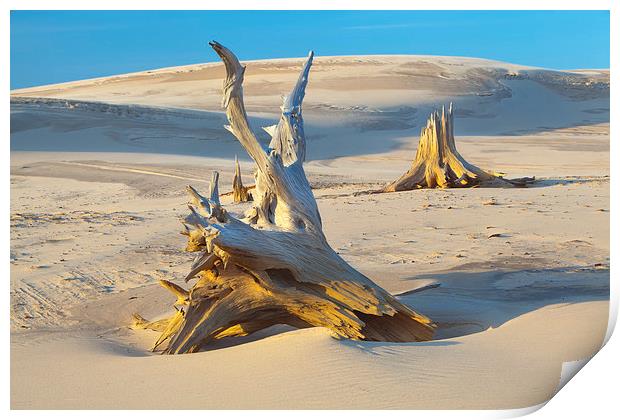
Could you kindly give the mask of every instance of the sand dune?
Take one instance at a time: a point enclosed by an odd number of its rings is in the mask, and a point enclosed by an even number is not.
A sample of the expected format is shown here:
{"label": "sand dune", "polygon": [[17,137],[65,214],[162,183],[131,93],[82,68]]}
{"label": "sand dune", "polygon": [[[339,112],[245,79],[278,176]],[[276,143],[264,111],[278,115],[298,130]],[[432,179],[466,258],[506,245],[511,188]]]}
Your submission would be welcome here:
{"label": "sand dune", "polygon": [[[347,261],[404,301],[439,322],[436,341],[415,344],[367,343],[334,340],[325,329],[294,330],[279,327],[199,354],[163,357],[147,352],[153,336],[126,328],[134,310],[153,318],[168,312],[172,298],[156,285],[158,279],[176,281],[185,275],[193,255],[184,252],[178,217],[186,213],[184,186],[189,183],[204,190],[212,169],[220,170],[223,192],[231,186],[234,155],[239,154],[246,183],[252,183],[252,166],[236,140],[222,128],[225,118],[219,108],[222,67],[215,64],[196,65],[13,91],[11,95],[11,403],[13,408],[515,408],[538,404],[551,397],[558,384],[562,362],[588,357],[600,347],[607,324],[609,288],[609,72],[601,71],[558,72],[484,60],[446,57],[377,56],[369,57],[319,57],[312,72],[304,111],[309,148],[306,170],[318,202],[329,242]],[[377,195],[355,194],[382,185],[404,172],[414,154],[419,130],[432,106],[455,101],[457,146],[466,159],[480,167],[540,179],[536,187],[524,189],[427,190]],[[281,98],[296,76],[301,59],[249,62],[245,92],[255,132],[267,141],[259,127],[273,123]],[[234,214],[246,208],[223,199]],[[247,398],[233,400],[231,389]]]}
{"label": "sand dune", "polygon": [[[419,128],[432,108],[453,100],[456,106],[456,116],[462,119],[457,126],[457,134],[503,134],[520,131],[533,131],[606,122],[609,118],[609,73],[605,71],[581,72],[561,72],[527,67],[494,61],[468,58],[420,56],[362,56],[358,57],[319,57],[315,59],[303,111],[309,124],[342,126],[341,119],[353,119],[358,131]],[[11,97],[54,98],[124,104],[195,109],[220,112],[220,94],[223,69],[219,62],[151,71],[12,91]],[[281,103],[280,96],[286,93],[296,78],[302,59],[248,61],[244,86],[247,109],[256,114],[276,114]],[[546,112],[553,107],[557,112]]]}
{"label": "sand dune", "polygon": [[[516,318],[502,328],[454,339],[408,344],[337,342],[326,330],[316,328],[285,333],[242,345],[189,356],[155,356],[131,350],[113,340],[78,336],[53,336],[35,346],[13,346],[23,355],[12,367],[14,373],[39,369],[47,374],[40,379],[41,390],[34,399],[32,388],[23,375],[16,375],[12,383],[14,408],[138,408],[161,409],[173,407],[194,408],[289,408],[340,409],[391,408],[462,409],[513,408],[535,405],[546,401],[557,387],[562,361],[587,357],[600,346],[604,330],[604,324],[592,325],[583,319],[607,317],[607,305],[583,302],[564,309],[556,305]],[[38,357],[41,353],[55,355],[63,354],[62,359]],[[564,334],[564,326],[569,321],[573,334]],[[97,376],[97,381],[89,380],[84,371]],[[61,360],[71,360],[71,364],[55,363]],[[29,341],[38,342],[35,335]]]}

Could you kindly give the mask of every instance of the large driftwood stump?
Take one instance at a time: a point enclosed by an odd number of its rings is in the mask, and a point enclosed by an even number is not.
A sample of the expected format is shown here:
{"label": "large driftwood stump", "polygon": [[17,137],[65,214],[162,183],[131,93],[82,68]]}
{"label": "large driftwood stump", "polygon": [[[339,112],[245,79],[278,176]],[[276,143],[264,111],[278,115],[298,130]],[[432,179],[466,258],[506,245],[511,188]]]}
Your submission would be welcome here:
{"label": "large driftwood stump", "polygon": [[253,206],[243,219],[234,217],[220,205],[217,184],[218,176],[215,172],[207,198],[188,186],[192,202],[191,213],[186,219],[187,250],[199,253],[186,280],[197,277],[197,281],[189,291],[169,282],[161,283],[177,297],[175,314],[170,319],[149,322],[136,314],[133,327],[148,328],[163,332],[154,347],[170,354],[195,352],[208,343],[225,337],[242,336],[278,324],[286,324],[300,328],[318,326],[329,328],[336,336],[358,340],[391,341],[419,341],[432,339],[434,325],[429,319],[406,306],[344,261],[329,245],[323,233],[318,207],[303,169],[306,148],[301,108],[313,56],[311,52],[291,93],[285,98],[279,123],[271,129],[272,139],[267,149],[260,144],[249,126],[243,100],[242,87],[244,68],[232,52],[213,41],[211,46],[223,60],[226,70],[223,93],[223,104],[230,124],[228,128],[240,142],[257,165]]}
{"label": "large driftwood stump", "polygon": [[534,181],[534,178],[504,179],[504,173],[489,172],[467,162],[456,149],[454,133],[453,107],[451,103],[446,113],[444,106],[441,112],[434,111],[431,115],[421,133],[416,155],[411,167],[405,174],[385,187],[381,192],[388,192],[403,191],[424,188],[449,188],[483,186],[504,187],[524,186]]}

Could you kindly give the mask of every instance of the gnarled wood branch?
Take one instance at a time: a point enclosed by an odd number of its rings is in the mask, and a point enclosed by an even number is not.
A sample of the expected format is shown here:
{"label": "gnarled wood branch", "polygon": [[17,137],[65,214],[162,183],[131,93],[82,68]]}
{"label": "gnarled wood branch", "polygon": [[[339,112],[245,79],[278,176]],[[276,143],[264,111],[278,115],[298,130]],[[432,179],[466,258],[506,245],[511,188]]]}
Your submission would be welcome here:
{"label": "gnarled wood branch", "polygon": [[424,188],[449,188],[483,186],[506,187],[522,187],[534,181],[534,178],[505,179],[503,173],[489,172],[467,162],[456,149],[454,134],[453,106],[451,102],[447,112],[443,106],[441,113],[434,111],[428,120],[427,124],[422,130],[415,158],[410,169],[399,178],[383,188],[382,192],[403,191]]}
{"label": "gnarled wood branch", "polygon": [[133,326],[155,329],[163,333],[155,345],[170,354],[194,352],[212,341],[226,337],[245,335],[276,324],[286,324],[300,328],[318,326],[329,328],[336,336],[359,340],[398,341],[420,341],[432,338],[434,326],[431,320],[406,306],[344,261],[329,245],[323,233],[318,207],[303,169],[306,146],[301,108],[313,56],[311,52],[291,93],[285,98],[280,119],[277,125],[268,129],[273,136],[268,148],[261,145],[250,128],[243,102],[242,86],[244,69],[232,52],[216,42],[209,43],[222,59],[226,68],[223,104],[230,124],[228,128],[238,139],[257,165],[253,206],[243,219],[234,217],[221,206],[217,192],[217,172],[213,178],[208,199],[189,186],[190,214],[185,220],[185,234],[189,237],[187,251],[200,252],[185,280],[198,279],[185,296],[184,289],[165,286],[177,296],[177,305],[184,305],[166,322],[150,323],[137,315]]}

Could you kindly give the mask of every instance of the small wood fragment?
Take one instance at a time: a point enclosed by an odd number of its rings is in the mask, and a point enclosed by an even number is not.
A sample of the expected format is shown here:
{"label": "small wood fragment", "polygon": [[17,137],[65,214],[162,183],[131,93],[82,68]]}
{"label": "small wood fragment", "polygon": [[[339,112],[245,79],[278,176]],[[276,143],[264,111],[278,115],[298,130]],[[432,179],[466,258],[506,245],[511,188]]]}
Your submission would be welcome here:
{"label": "small wood fragment", "polygon": [[248,189],[242,184],[240,165],[237,156],[235,156],[235,173],[233,179],[233,202],[238,203],[252,201],[252,196]]}

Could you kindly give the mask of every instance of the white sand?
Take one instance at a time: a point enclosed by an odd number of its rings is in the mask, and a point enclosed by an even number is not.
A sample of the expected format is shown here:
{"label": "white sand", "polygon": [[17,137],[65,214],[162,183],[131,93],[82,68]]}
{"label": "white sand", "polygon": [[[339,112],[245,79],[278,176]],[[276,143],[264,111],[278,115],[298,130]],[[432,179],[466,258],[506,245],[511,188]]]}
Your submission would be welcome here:
{"label": "white sand", "polygon": [[[222,68],[212,65],[185,67],[12,92],[16,96],[76,99],[78,103],[46,99],[33,103],[18,99],[12,104],[11,145],[11,402],[13,408],[518,408],[548,400],[558,384],[562,362],[588,357],[600,347],[607,324],[609,276],[609,111],[608,72],[557,73],[480,60],[438,57],[318,57],[308,87],[305,111],[309,161],[305,168],[312,182],[330,243],[345,259],[406,302],[440,323],[436,342],[403,344],[336,341],[323,329],[292,331],[285,327],[224,344],[228,347],[192,355],[160,356],[147,352],[155,335],[126,329],[132,311],[154,318],[167,312],[172,299],[156,285],[157,279],[180,280],[193,256],[182,251],[184,241],[177,218],[186,212],[183,188],[188,182],[203,190],[212,169],[221,170],[222,192],[231,184],[234,154],[239,154],[248,184],[252,165],[237,142],[220,127],[225,122],[219,108]],[[544,178],[536,189],[420,191],[378,195],[352,195],[391,180],[406,170],[415,151],[417,135],[430,107],[450,100],[457,104],[457,145],[466,159],[482,167],[521,176]],[[280,98],[295,78],[299,59],[249,63],[245,93],[255,127],[272,123]],[[228,205],[230,211],[243,211],[244,205]],[[440,287],[406,293],[429,284]]]}

